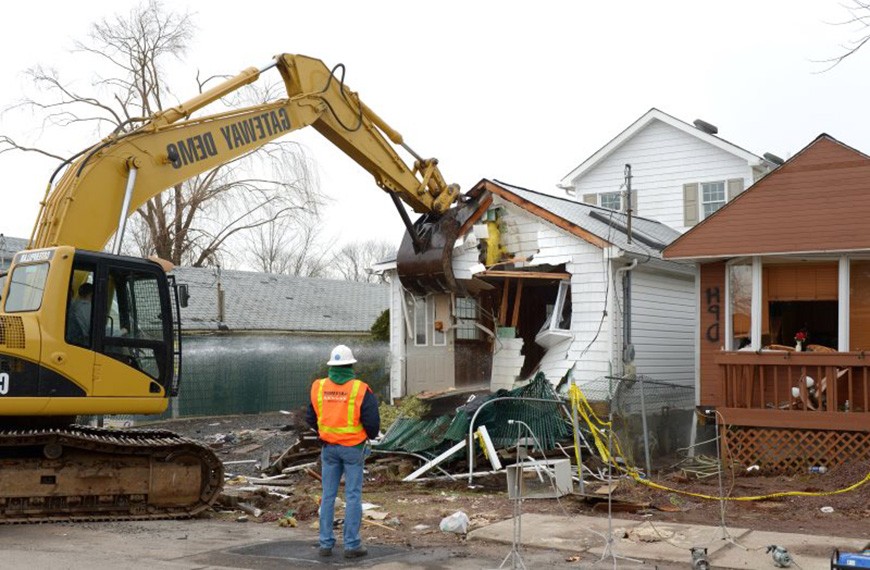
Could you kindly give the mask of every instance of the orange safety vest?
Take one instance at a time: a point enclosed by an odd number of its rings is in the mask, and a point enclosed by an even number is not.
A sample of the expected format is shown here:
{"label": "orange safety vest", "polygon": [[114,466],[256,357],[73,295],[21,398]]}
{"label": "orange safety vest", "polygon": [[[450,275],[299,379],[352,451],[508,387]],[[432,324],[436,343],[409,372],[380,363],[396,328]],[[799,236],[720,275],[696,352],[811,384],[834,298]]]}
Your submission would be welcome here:
{"label": "orange safety vest", "polygon": [[363,381],[356,379],[351,380],[343,384],[336,384],[328,378],[324,378],[314,381],[311,390],[311,402],[317,414],[319,438],[328,443],[346,446],[354,446],[367,440],[367,435],[360,421],[362,403],[369,386]]}

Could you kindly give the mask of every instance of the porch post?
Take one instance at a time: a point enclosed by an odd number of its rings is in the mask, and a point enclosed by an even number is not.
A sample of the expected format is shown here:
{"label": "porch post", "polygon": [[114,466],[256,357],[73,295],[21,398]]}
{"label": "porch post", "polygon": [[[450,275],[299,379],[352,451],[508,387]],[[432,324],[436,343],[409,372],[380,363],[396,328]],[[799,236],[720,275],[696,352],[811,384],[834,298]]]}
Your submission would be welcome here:
{"label": "porch post", "polygon": [[850,328],[850,259],[846,256],[841,256],[839,260],[838,283],[838,311],[839,315],[838,322],[838,351],[843,352],[848,352],[850,348],[850,340],[849,336]]}
{"label": "porch post", "polygon": [[757,351],[761,349],[762,322],[762,259],[758,256],[752,257],[752,284],[751,307],[751,327],[750,331],[751,337],[751,347],[753,351]]}

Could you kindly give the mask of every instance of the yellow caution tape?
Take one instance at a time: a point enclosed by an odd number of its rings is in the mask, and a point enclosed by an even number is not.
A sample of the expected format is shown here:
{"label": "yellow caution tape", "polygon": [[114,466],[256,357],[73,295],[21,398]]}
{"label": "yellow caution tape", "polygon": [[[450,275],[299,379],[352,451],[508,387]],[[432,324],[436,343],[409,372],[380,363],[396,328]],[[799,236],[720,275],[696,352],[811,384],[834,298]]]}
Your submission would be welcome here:
{"label": "yellow caution tape", "polygon": [[[604,429],[610,429],[611,442],[619,457],[625,457],[621,450],[618,439],[612,429],[611,423],[598,418],[582,391],[576,384],[571,384],[569,391],[570,401],[572,406],[583,419],[589,428],[593,438],[595,446],[602,460],[613,465],[617,469],[625,473],[637,482],[652,488],[708,500],[753,501],[792,496],[829,496],[852,491],[870,481],[870,472],[861,480],[847,487],[831,491],[810,492],[806,491],[792,491],[753,496],[722,497],[690,492],[658,484],[642,477],[636,467],[623,467],[614,460],[605,441],[606,434]],[[578,471],[580,470],[579,463],[579,442],[575,439],[575,455],[578,460]]]}

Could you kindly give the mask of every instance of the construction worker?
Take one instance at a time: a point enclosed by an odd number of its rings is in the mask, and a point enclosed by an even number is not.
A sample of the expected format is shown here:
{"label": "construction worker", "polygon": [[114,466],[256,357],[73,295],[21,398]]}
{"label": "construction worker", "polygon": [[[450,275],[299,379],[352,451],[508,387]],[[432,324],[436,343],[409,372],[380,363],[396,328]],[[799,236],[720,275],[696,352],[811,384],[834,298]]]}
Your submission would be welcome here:
{"label": "construction worker", "polygon": [[368,385],[354,376],[353,364],[357,362],[350,348],[340,344],[332,350],[327,378],[315,380],[311,388],[307,419],[308,424],[317,430],[322,444],[321,456],[322,496],[320,509],[319,556],[331,557],[335,539],[333,531],[334,519],[334,506],[342,473],[345,481],[345,514],[343,528],[344,558],[355,558],[367,555],[367,548],[361,544],[360,529],[362,514],[362,492],[364,459],[370,451],[368,440],[376,438],[381,427],[377,399]]}

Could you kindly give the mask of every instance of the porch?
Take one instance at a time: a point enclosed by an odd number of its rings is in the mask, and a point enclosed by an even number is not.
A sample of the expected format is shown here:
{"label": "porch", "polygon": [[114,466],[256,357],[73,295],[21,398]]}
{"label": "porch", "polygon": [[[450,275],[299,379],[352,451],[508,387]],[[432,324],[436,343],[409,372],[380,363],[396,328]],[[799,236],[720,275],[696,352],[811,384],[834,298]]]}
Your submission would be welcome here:
{"label": "porch", "polygon": [[715,407],[717,420],[723,428],[723,455],[745,466],[758,465],[766,472],[802,473],[814,465],[834,466],[843,463],[870,459],[870,360],[864,352],[796,352],[763,350],[759,352],[721,352],[714,359],[720,374],[719,380],[722,391],[721,404]]}

